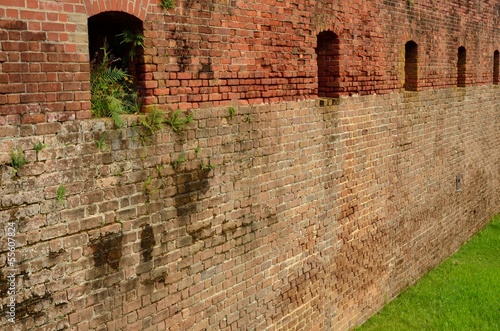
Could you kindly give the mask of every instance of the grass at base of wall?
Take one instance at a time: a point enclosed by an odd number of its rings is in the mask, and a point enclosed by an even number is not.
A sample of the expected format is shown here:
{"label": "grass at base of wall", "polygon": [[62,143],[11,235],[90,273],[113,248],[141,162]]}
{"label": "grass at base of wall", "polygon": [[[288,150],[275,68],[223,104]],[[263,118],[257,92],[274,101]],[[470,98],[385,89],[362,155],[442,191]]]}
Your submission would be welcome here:
{"label": "grass at base of wall", "polygon": [[355,330],[359,331],[380,330],[386,331],[417,330],[476,330],[480,331],[493,330],[500,330],[500,216],[498,214],[486,228],[476,235],[455,254],[425,276],[415,285],[405,291],[364,324]]}

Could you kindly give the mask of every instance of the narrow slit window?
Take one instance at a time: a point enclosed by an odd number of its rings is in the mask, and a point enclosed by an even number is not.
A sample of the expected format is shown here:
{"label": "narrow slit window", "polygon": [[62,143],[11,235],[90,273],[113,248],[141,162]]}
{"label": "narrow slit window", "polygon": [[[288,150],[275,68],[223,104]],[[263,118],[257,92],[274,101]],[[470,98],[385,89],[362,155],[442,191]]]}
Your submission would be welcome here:
{"label": "narrow slit window", "polygon": [[410,91],[418,91],[418,45],[414,41],[410,41],[405,44],[405,79],[404,86],[405,90]]}
{"label": "narrow slit window", "polygon": [[318,96],[321,97],[333,97],[331,98],[339,97],[341,89],[339,82],[340,81],[339,64],[339,40],[337,35],[331,31],[323,31],[317,35],[317,46],[316,50],[318,70]]}
{"label": "narrow slit window", "polygon": [[465,87],[466,85],[466,51],[465,47],[462,46],[458,48],[458,52],[457,73],[457,86],[460,87]]}

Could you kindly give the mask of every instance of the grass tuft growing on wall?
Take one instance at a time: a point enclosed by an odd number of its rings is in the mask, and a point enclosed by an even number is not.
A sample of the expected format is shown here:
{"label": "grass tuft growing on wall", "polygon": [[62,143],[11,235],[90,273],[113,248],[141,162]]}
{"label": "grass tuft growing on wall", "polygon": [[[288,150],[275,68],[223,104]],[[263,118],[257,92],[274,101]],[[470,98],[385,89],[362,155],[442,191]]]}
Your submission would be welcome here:
{"label": "grass tuft growing on wall", "polygon": [[179,133],[186,128],[185,127],[185,126],[193,121],[193,116],[190,114],[183,115],[183,114],[180,110],[176,110],[171,113],[170,117],[167,117],[165,120],[166,123],[170,125],[175,133]]}
{"label": "grass tuft growing on wall", "polygon": [[17,173],[21,167],[22,168],[25,164],[29,163],[28,162],[24,154],[24,150],[20,148],[21,149],[12,149],[10,153],[11,159],[11,164],[10,164],[14,169],[15,173]]}
{"label": "grass tuft growing on wall", "polygon": [[405,291],[397,298],[388,304],[377,314],[356,330],[361,331],[382,330],[386,331],[415,330],[479,330],[483,331],[492,330],[500,330],[500,215],[497,215],[485,229],[476,235],[455,254],[425,276],[415,285]]}

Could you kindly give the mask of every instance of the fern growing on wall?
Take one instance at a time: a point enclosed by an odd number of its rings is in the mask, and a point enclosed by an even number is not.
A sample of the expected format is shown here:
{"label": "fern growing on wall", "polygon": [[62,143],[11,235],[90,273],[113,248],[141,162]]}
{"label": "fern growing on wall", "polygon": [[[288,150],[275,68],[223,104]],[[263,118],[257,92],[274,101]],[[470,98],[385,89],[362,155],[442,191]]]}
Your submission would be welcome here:
{"label": "fern growing on wall", "polygon": [[[128,60],[133,61],[137,55],[137,50],[141,48],[144,49],[144,35],[141,33],[135,33],[129,30],[125,30],[121,33],[116,36],[120,41],[120,44],[124,44],[129,47],[128,55]],[[127,59],[122,59],[122,61],[127,60]]]}
{"label": "fern growing on wall", "polygon": [[124,69],[112,65],[115,61],[105,42],[102,51],[102,59],[94,59],[91,64],[91,73],[90,77],[91,89],[91,110],[94,116],[99,117],[111,117],[117,127],[123,126],[122,114],[131,113],[137,113],[140,109],[138,94],[134,91],[133,80]]}

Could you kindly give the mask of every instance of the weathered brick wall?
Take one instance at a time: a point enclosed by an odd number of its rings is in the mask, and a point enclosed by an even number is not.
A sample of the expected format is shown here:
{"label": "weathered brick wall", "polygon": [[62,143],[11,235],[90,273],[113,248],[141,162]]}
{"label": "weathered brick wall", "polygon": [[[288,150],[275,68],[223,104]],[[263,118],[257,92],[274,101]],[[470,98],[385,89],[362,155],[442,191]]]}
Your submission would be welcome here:
{"label": "weathered brick wall", "polygon": [[[214,0],[210,2],[179,1],[169,12],[150,1],[0,1],[0,218],[3,231],[11,221],[16,225],[16,325],[8,323],[9,279],[7,231],[2,232],[0,253],[2,306],[0,325],[17,330],[288,330],[347,330],[360,323],[407,286],[454,251],[499,211],[499,89],[493,84],[493,52],[498,49],[499,1],[322,1],[278,2]],[[150,140],[135,116],[129,117],[127,126],[116,130],[110,121],[90,119],[89,65],[87,19],[99,13],[113,10],[126,12],[144,21],[145,47],[140,78],[148,104],[191,110],[196,120],[178,136],[168,128]],[[318,93],[316,35],[328,29],[338,35],[338,92],[347,98],[315,100]],[[405,43],[411,39],[418,44],[418,92],[403,92]],[[466,47],[466,88],[456,88],[458,47]],[[21,147],[29,162],[17,172],[9,166],[11,149]],[[67,188],[63,201],[57,200],[57,187]],[[173,164],[183,154],[187,160],[174,169]],[[230,119],[228,105],[237,107],[236,115]],[[456,192],[456,178],[462,179],[462,191]],[[214,164],[216,169],[201,169],[201,165]],[[37,142],[47,146],[36,153]]]}
{"label": "weathered brick wall", "polygon": [[[17,330],[48,329],[95,330],[198,330],[207,329],[346,330],[367,318],[396,294],[450,254],[482,226],[499,208],[499,154],[498,87],[484,87],[345,98],[334,105],[315,106],[315,101],[309,101],[240,107],[231,120],[226,106],[196,111],[194,122],[179,136],[167,128],[149,142],[134,116],[126,128],[115,129],[108,120],[68,121],[38,135],[28,135],[45,124],[29,124],[18,127],[14,135],[1,141],[2,150],[15,146],[22,147],[29,161],[16,175],[10,167],[2,166],[1,223],[16,222],[17,232]],[[2,287],[2,325],[6,325],[6,288]],[[55,199],[58,185],[68,188],[63,202]],[[6,271],[6,244],[2,242],[1,266]],[[174,169],[172,163],[184,152],[187,160]],[[456,192],[456,175],[463,177],[462,192]],[[41,141],[48,146],[37,154],[32,146]],[[214,170],[200,170],[201,163],[216,165]],[[106,141],[106,146],[99,148],[95,141]]]}

